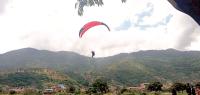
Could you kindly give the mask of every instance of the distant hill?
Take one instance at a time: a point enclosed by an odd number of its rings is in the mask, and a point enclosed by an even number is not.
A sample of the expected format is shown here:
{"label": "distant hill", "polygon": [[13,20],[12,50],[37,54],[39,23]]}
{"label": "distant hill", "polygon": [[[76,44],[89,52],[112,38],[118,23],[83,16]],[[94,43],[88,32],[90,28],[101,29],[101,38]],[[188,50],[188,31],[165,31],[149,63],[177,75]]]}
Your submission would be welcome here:
{"label": "distant hill", "polygon": [[79,86],[79,83],[72,79],[66,75],[56,71],[50,69],[44,68],[30,68],[26,69],[19,69],[16,71],[11,73],[9,72],[2,74],[0,74],[0,86],[5,85],[3,86],[18,87],[31,87],[40,88],[38,89],[46,88],[53,85],[59,84],[61,83],[69,86],[73,85],[74,86]]}
{"label": "distant hill", "polygon": [[107,79],[111,83],[115,84],[132,85],[143,82],[148,82],[157,80],[165,82],[170,81],[178,81],[185,82],[198,81],[200,78],[200,51],[180,51],[172,49],[162,50],[152,50],[142,51],[130,53],[124,53],[113,56],[100,58],[91,59],[91,58],[77,54],[78,53],[64,51],[56,52],[49,51],[45,50],[39,50],[31,48],[22,49],[11,51],[0,55],[0,68],[1,72],[11,72],[16,70],[20,68],[46,68],[53,69],[67,75],[71,78],[77,81],[82,84],[88,83],[85,81],[91,81],[97,78],[101,77]]}

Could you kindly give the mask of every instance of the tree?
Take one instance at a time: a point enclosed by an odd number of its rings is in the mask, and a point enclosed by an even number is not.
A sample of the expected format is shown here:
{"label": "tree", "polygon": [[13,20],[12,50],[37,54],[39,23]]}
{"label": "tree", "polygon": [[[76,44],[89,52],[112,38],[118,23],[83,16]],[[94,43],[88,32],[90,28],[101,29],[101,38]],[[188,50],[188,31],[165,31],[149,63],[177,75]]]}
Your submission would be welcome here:
{"label": "tree", "polygon": [[164,86],[159,82],[154,82],[149,84],[147,89],[151,91],[161,91],[162,90],[162,86]]}
{"label": "tree", "polygon": [[89,89],[91,89],[93,93],[107,93],[108,91],[108,87],[107,82],[100,79],[96,79],[98,80],[94,80],[96,81],[93,83],[91,88]]}
{"label": "tree", "polygon": [[172,95],[177,95],[176,89],[173,88],[171,92],[172,92]]}
{"label": "tree", "polygon": [[200,82],[196,83],[195,87],[198,88],[200,88]]}
{"label": "tree", "polygon": [[172,85],[172,89],[175,89],[177,91],[184,91],[186,89],[186,85],[182,83],[175,83]]}
{"label": "tree", "polygon": [[188,82],[185,86],[185,89],[188,94],[189,95],[193,94],[192,93],[192,89],[190,84]]}
{"label": "tree", "polygon": [[69,93],[74,93],[76,89],[74,86],[70,86],[69,89]]}
{"label": "tree", "polygon": [[122,88],[120,92],[122,94],[128,90],[126,88]]}
{"label": "tree", "polygon": [[3,92],[3,88],[0,84],[0,93],[2,93]]}
{"label": "tree", "polygon": [[12,90],[8,93],[12,95],[17,93],[15,92],[17,91]]}
{"label": "tree", "polygon": [[191,86],[191,95],[196,95],[195,89],[194,86]]}
{"label": "tree", "polygon": [[[90,6],[89,7],[97,5],[97,6],[101,6],[104,5],[103,0],[77,0],[77,2],[75,4],[75,8],[78,8],[78,15],[81,16],[83,15],[84,10],[82,9],[86,6]],[[124,3],[128,0],[121,0],[122,2],[123,3]]]}

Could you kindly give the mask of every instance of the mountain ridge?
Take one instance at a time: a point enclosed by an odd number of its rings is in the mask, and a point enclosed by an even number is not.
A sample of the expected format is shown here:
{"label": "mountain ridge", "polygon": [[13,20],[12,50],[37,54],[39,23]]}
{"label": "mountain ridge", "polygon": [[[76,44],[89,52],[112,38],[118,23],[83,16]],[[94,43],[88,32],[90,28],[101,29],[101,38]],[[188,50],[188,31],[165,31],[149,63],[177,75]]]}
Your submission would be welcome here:
{"label": "mountain ridge", "polygon": [[186,81],[184,82],[197,80],[200,78],[199,73],[200,75],[200,51],[181,51],[173,49],[161,50],[148,50],[129,53],[123,53],[116,55],[107,57],[95,58],[88,57],[77,53],[65,51],[59,51],[55,52],[46,50],[39,50],[32,48],[24,48],[17,50],[11,51],[0,55],[0,71],[7,70],[11,70],[9,71],[15,70],[19,68],[47,68],[55,70],[63,73],[68,75],[76,80],[92,81],[96,78],[102,77],[115,84],[115,83],[125,85],[129,85],[137,83],[153,81],[157,80],[166,82],[167,81]]}

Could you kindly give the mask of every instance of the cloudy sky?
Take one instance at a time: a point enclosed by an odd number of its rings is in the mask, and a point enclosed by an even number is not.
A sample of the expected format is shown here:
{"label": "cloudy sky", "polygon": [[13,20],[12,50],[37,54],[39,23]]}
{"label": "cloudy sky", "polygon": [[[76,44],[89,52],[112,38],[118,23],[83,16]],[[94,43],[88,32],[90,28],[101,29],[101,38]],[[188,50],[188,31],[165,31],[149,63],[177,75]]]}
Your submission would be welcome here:
{"label": "cloudy sky", "polygon": [[[96,51],[96,56],[100,57],[114,55],[120,53],[124,53],[137,51],[142,50],[159,50],[164,49],[173,48],[181,50],[200,50],[200,28],[194,20],[189,16],[176,10],[165,0],[128,0],[126,4],[122,4],[120,0],[104,0],[104,7],[84,7],[84,12],[83,16],[78,16],[77,11],[75,7],[76,0],[0,0],[0,46],[0,53],[4,53],[8,51],[23,48],[30,47],[44,50],[61,51],[73,51],[85,55],[90,56],[90,51],[92,50]],[[81,39],[79,38],[78,34],[81,27],[86,23],[93,20],[97,21],[101,21],[105,23],[110,27],[111,31],[109,33],[106,28],[102,26],[98,26],[91,29],[87,31]]]}

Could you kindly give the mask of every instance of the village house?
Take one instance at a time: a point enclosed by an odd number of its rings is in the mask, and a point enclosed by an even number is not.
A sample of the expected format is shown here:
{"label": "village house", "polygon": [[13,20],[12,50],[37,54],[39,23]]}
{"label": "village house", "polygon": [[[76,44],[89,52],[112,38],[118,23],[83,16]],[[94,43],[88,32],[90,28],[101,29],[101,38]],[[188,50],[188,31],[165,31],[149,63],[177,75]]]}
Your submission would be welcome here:
{"label": "village house", "polygon": [[45,94],[43,95],[50,95],[57,92],[63,92],[67,89],[66,88],[63,84],[57,84],[59,85],[55,85],[49,88],[45,89],[43,93]]}

